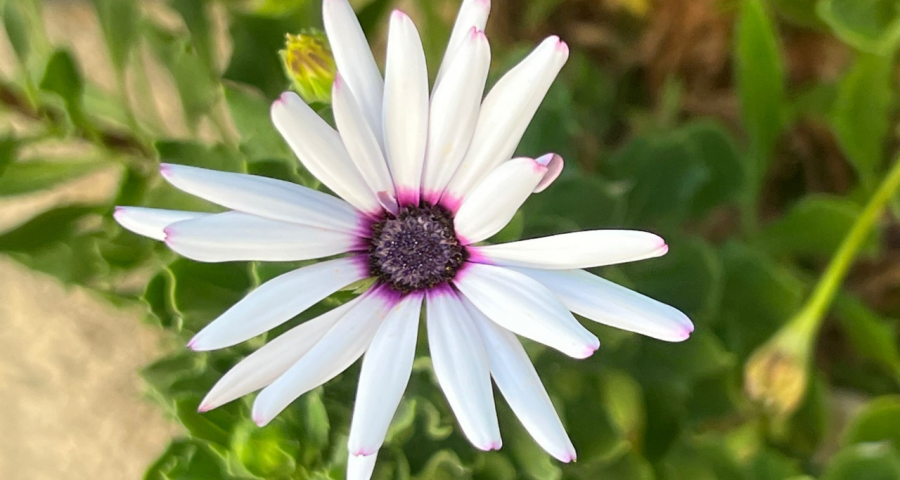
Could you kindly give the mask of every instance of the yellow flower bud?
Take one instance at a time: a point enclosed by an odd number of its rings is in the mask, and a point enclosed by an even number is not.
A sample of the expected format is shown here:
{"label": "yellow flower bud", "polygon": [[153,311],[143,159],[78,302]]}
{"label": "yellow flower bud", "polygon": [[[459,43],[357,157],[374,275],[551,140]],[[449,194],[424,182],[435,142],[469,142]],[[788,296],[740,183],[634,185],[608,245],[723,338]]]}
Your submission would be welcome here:
{"label": "yellow flower bud", "polygon": [[336,67],[328,41],[322,32],[310,31],[295,35],[287,34],[285,49],[279,52],[287,75],[290,80],[295,91],[308,103],[330,103],[332,86],[335,77]]}
{"label": "yellow flower bud", "polygon": [[800,317],[784,326],[773,338],[753,352],[745,366],[745,391],[751,399],[761,404],[774,418],[785,419],[795,412],[801,404],[807,389],[809,378],[808,372],[813,335],[806,322]]}

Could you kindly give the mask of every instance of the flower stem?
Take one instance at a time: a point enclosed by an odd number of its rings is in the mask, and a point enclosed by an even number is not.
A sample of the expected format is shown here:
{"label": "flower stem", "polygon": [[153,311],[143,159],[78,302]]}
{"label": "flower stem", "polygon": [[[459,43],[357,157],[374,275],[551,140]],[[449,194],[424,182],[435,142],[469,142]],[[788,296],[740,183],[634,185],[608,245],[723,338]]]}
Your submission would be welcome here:
{"label": "flower stem", "polygon": [[813,334],[817,331],[821,323],[860,249],[866,240],[883,210],[893,196],[894,192],[900,187],[900,158],[898,158],[867,204],[847,235],[842,242],[823,275],[819,280],[797,319]]}

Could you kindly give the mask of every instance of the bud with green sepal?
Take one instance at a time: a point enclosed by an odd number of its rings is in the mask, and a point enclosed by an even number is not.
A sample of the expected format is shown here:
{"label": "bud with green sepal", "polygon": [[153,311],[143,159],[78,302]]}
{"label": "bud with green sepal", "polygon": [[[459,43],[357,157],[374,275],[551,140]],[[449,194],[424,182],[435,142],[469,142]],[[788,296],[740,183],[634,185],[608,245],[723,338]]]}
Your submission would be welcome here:
{"label": "bud with green sepal", "polygon": [[336,72],[336,67],[328,41],[324,33],[320,31],[310,29],[296,35],[287,34],[285,48],[279,52],[282,59],[282,63],[294,90],[309,104],[320,103],[328,104],[331,100],[331,92]]}

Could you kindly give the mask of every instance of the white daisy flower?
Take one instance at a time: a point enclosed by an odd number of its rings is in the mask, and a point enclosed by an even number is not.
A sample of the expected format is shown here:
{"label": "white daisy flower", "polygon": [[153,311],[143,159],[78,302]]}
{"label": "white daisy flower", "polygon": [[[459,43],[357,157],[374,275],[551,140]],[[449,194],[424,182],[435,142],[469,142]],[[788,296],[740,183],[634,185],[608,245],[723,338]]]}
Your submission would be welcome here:
{"label": "white daisy flower", "polygon": [[384,79],[381,74],[348,0],[323,0],[324,21],[340,74],[332,87],[335,131],[294,93],[285,93],[272,106],[272,120],[306,168],[340,198],[277,179],[164,164],[160,173],[173,186],[231,210],[219,215],[121,206],[114,215],[121,225],[136,233],[165,242],[182,256],[202,262],[328,260],[287,273],[260,286],[197,334],[188,345],[197,352],[225,348],[265,333],[353,282],[375,277],[375,285],[361,296],[270,341],[230,370],[201,402],[204,412],[262,388],[253,405],[253,419],[264,426],[296,398],[335,377],[364,355],[349,439],[348,479],[368,478],[411,374],[421,310],[426,310],[428,340],[434,371],[465,436],[480,450],[500,449],[502,443],[493,398],[491,377],[529,433],[547,452],[564,463],[575,459],[575,451],[517,334],[579,359],[591,356],[600,343],[572,314],[665,341],[685,341],[694,326],[680,311],[581,270],[664,255],[668,247],[660,237],[646,232],[615,230],[586,231],[496,245],[480,244],[502,229],[532,192],[541,192],[559,175],[564,161],[557,155],[510,159],[527,126],[568,56],[568,47],[555,36],[547,39],[482,97],[490,62],[490,48],[483,32],[489,11],[489,0],[465,0],[454,26],[445,58],[430,94],[424,53],[417,29],[407,15],[396,10],[391,17]]}

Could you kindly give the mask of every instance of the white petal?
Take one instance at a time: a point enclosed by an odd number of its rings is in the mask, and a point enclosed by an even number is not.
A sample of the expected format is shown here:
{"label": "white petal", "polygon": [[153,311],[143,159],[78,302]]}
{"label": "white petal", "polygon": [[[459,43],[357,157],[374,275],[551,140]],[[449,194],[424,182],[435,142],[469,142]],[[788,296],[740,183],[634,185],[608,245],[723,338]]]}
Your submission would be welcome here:
{"label": "white petal", "polygon": [[[332,106],[336,124],[346,147],[353,161],[372,191],[386,194],[386,198],[396,199],[394,183],[377,137],[364,117],[354,96],[339,74],[333,83]],[[387,206],[389,211],[396,212],[398,209],[394,199],[393,204]]]}
{"label": "white petal", "polygon": [[[323,0],[323,19],[325,28],[337,67],[357,101],[373,132],[382,132],[382,105],[384,82],[361,27],[352,8],[347,0]],[[382,142],[379,134],[378,142]]]}
{"label": "white petal", "polygon": [[430,354],[437,379],[466,436],[474,446],[482,450],[497,450],[502,446],[490,379],[488,356],[477,325],[465,309],[455,292],[449,288],[430,290],[427,296],[427,328]]}
{"label": "white petal", "polygon": [[479,242],[495,234],[508,224],[523,203],[547,175],[560,170],[556,165],[562,163],[562,158],[554,154],[548,154],[537,159],[519,158],[503,163],[493,171],[466,197],[455,217],[454,222],[457,234],[465,244]]}
{"label": "white petal", "polygon": [[685,314],[670,306],[582,270],[556,271],[522,268],[513,269],[534,278],[556,294],[566,307],[575,313],[603,324],[670,342],[679,342],[687,339],[694,330],[693,324]]}
{"label": "white petal", "polygon": [[326,186],[359,210],[370,214],[379,210],[375,194],[370,190],[351,159],[338,133],[321,118],[294,92],[285,92],[272,104],[271,113],[273,123],[288,143],[298,158],[309,171]]}
{"label": "white petal", "polygon": [[430,105],[428,139],[423,177],[423,189],[427,200],[437,203],[444,189],[467,151],[474,133],[491,58],[490,47],[484,33],[473,28],[454,52],[449,55],[447,61],[447,74],[442,83],[435,85]]}
{"label": "white petal", "polygon": [[360,229],[360,214],[349,204],[330,195],[289,182],[259,176],[211,170],[187,166],[168,164],[162,164],[160,170],[163,177],[176,188],[230,209],[252,214],[271,219],[308,225],[351,233]]}
{"label": "white petal", "polygon": [[346,233],[291,223],[277,221],[239,212],[227,212],[174,223],[165,229],[167,246],[187,258],[202,262],[253,261],[298,261],[325,257],[350,251],[360,245],[359,238]]}
{"label": "white petal", "polygon": [[576,459],[576,452],[533,365],[521,344],[514,334],[490,321],[469,304],[469,309],[480,328],[489,355],[491,373],[499,389],[510,406],[527,430],[541,447],[558,460],[567,463]]}
{"label": "white petal", "polygon": [[214,350],[234,345],[261,334],[287,321],[338,290],[352,283],[368,276],[365,260],[359,257],[349,257],[319,263],[283,274],[258,287],[199,332],[187,346],[198,351]]}
{"label": "white petal", "polygon": [[392,13],[387,51],[384,98],[384,137],[386,154],[397,191],[399,200],[402,205],[418,203],[427,137],[429,100],[428,95],[428,78],[423,47],[417,30],[411,19],[402,12],[396,10]]}
{"label": "white petal", "polygon": [[210,214],[205,213],[136,207],[117,206],[113,215],[116,221],[124,228],[134,233],[160,241],[166,239],[164,229],[170,225],[180,221],[203,217]]}
{"label": "white petal", "polygon": [[377,453],[366,456],[358,456],[350,454],[348,458],[346,480],[370,480],[376,464]]}
{"label": "white petal", "polygon": [[662,256],[668,251],[668,247],[663,239],[656,235],[646,232],[626,230],[597,230],[570,233],[482,247],[474,247],[470,249],[474,258],[484,257],[484,262],[497,265],[561,270],[585,268],[617,264]]}
{"label": "white petal", "polygon": [[390,295],[383,287],[364,294],[359,303],[348,311],[314,347],[286,372],[258,395],[253,405],[252,416],[255,422],[261,426],[268,424],[273,418],[299,396],[335,377],[345,370],[363,354],[368,347],[378,328],[397,302],[396,296]]}
{"label": "white petal", "polygon": [[212,388],[200,404],[199,411],[205,412],[225,404],[268,385],[284,373],[310,350],[358,300],[357,298],[313,319],[307,321],[272,340],[230,369]]}
{"label": "white petal", "polygon": [[351,455],[374,455],[383,443],[392,419],[400,402],[410,377],[414,360],[422,298],[422,294],[412,294],[407,296],[394,307],[378,330],[365,355],[362,366],[350,431],[348,448]]}
{"label": "white petal", "polygon": [[592,355],[599,347],[599,340],[582,326],[577,321],[552,292],[538,282],[520,273],[501,267],[468,263],[453,282],[461,292],[488,318],[517,334],[556,349],[571,357],[581,359]]}
{"label": "white petal", "polygon": [[490,12],[491,4],[491,0],[464,0],[458,14],[450,36],[444,58],[435,81],[435,90],[442,81],[445,73],[450,70],[449,63],[451,59],[472,29],[484,32]]}
{"label": "white petal", "polygon": [[450,183],[446,194],[455,199],[463,198],[478,182],[485,175],[499,164],[511,158],[526,129],[551,85],[568,57],[568,46],[557,37],[553,36],[544,41],[527,57],[497,82],[483,102],[472,143],[463,161]]}

